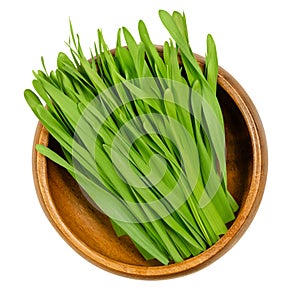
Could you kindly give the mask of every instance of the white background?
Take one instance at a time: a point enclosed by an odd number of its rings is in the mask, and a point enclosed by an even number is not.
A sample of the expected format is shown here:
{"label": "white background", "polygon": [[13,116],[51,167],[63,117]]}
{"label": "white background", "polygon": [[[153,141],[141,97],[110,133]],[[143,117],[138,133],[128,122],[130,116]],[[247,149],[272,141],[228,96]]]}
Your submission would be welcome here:
{"label": "white background", "polygon": [[[256,1],[211,0],[203,1],[132,1],[71,1],[67,0],[37,1],[11,1],[1,1],[0,8],[0,88],[1,171],[0,250],[0,299],[168,299],[259,299],[300,299],[299,282],[300,259],[299,234],[299,212],[300,208],[299,187],[299,111],[300,27],[298,1]],[[108,273],[87,262],[72,250],[60,237],[47,220],[38,202],[33,183],[31,169],[31,149],[34,132],[37,121],[23,99],[23,89],[30,87],[32,78],[31,70],[40,68],[40,55],[44,56],[49,69],[54,68],[58,51],[68,51],[64,43],[69,37],[68,18],[70,17],[86,48],[93,45],[97,28],[102,28],[109,46],[113,49],[118,26],[127,26],[137,37],[137,23],[140,18],[146,22],[153,41],[160,45],[168,36],[160,22],[157,13],[161,9],[186,11],[191,42],[193,51],[203,55],[205,51],[205,38],[207,33],[212,33],[217,44],[220,65],[232,74],[244,87],[257,107],[265,127],[269,149],[269,170],[267,186],[259,211],[249,229],[239,242],[223,257],[205,269],[194,274],[172,280],[156,281],[145,281],[128,279]]]}

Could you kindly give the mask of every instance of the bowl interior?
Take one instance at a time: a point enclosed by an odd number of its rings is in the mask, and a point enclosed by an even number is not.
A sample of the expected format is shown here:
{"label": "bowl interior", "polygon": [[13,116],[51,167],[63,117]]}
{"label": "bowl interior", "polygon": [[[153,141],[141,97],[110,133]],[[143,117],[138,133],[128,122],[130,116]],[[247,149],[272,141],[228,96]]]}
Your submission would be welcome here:
{"label": "bowl interior", "polygon": [[[146,262],[133,245],[128,237],[117,238],[110,223],[109,218],[91,206],[84,196],[81,190],[76,182],[65,169],[59,166],[47,159],[47,173],[45,174],[48,179],[49,190],[54,207],[62,220],[69,229],[74,235],[91,249],[104,256],[123,263],[142,266],[147,266],[160,265],[155,261],[150,261]],[[251,181],[253,160],[251,141],[246,124],[239,110],[228,94],[219,86],[218,91],[218,95],[224,117],[225,123],[227,155],[228,188],[238,203],[242,205],[246,198],[249,187]],[[56,141],[50,137],[49,142],[49,147],[59,152],[60,148]]]}

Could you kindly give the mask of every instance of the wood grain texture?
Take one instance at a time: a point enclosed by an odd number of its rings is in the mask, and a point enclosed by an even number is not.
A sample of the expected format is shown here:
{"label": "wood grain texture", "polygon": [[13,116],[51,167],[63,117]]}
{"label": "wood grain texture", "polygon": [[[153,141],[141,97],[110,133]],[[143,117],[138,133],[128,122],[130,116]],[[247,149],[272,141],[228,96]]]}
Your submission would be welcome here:
{"label": "wood grain texture", "polygon": [[[68,172],[40,154],[36,152],[35,147],[37,143],[46,145],[59,151],[59,146],[39,122],[34,139],[33,156],[33,176],[38,197],[45,213],[52,224],[69,245],[90,262],[104,269],[117,274],[129,277],[145,279],[158,279],[174,277],[190,273],[205,267],[226,253],[240,238],[252,221],[259,206],[265,186],[267,174],[267,145],[263,127],[258,114],[249,96],[234,78],[220,67],[218,78],[218,89],[217,93],[224,117],[226,137],[227,159],[228,188],[240,206],[236,220],[231,224],[227,233],[214,245],[198,256],[185,260],[184,262],[163,266],[157,261],[145,261],[136,249],[128,237],[116,237],[108,218],[89,204],[78,185],[68,173]],[[195,55],[199,63],[203,68],[204,62],[203,57]],[[158,51],[162,56],[162,46],[157,46]]]}

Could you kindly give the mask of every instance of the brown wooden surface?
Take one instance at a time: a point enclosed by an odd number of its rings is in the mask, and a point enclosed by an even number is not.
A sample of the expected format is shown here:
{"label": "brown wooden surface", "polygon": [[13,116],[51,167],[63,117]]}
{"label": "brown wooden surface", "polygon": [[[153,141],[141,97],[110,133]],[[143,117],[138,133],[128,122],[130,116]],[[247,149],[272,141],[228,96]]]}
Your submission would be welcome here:
{"label": "brown wooden surface", "polygon": [[[117,238],[111,226],[108,218],[90,205],[83,195],[77,184],[67,171],[47,159],[33,149],[33,170],[34,180],[39,200],[49,220],[64,239],[80,254],[89,261],[102,268],[117,274],[136,278],[153,279],[173,277],[189,273],[200,269],[210,264],[229,250],[239,239],[251,223],[260,203],[265,186],[267,171],[267,147],[263,127],[255,107],[246,93],[233,77],[220,67],[218,81],[218,96],[224,116],[226,135],[228,188],[240,205],[237,217],[227,232],[217,243],[201,254],[193,258],[188,259],[182,263],[172,264],[168,266],[162,266],[156,261],[145,261],[127,237]],[[37,128],[34,143],[49,144],[50,148],[58,149],[58,146],[39,122]],[[198,61],[203,65],[203,57],[197,56]],[[157,48],[161,54],[161,47]]]}

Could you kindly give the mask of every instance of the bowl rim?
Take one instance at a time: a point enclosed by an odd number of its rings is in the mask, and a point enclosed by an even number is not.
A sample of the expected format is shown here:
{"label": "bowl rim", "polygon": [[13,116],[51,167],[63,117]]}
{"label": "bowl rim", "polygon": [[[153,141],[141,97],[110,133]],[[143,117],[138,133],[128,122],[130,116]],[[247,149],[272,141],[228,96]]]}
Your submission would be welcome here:
{"label": "bowl rim", "polygon": [[[250,136],[253,154],[253,168],[251,181],[247,197],[236,218],[231,226],[224,236],[213,245],[202,253],[194,257],[187,259],[180,263],[172,264],[165,266],[140,266],[123,263],[107,257],[99,253],[92,249],[72,233],[72,232],[66,225],[56,209],[50,191],[47,173],[47,159],[34,149],[37,143],[47,145],[49,135],[47,131],[39,121],[38,123],[34,138],[32,156],[32,167],[34,183],[39,201],[46,215],[53,226],[67,243],[78,253],[87,260],[99,267],[113,273],[124,276],[139,279],[164,279],[188,274],[199,270],[207,266],[225,254],[238,241],[248,228],[254,217],[257,211],[261,201],[266,183],[268,163],[267,144],[265,133],[260,117],[251,99],[241,85],[225,70],[219,66],[218,79],[218,83],[232,99],[242,115],[247,127]],[[202,56],[195,54],[197,60],[202,66],[206,63]],[[158,52],[162,53],[164,47],[156,45]]]}

